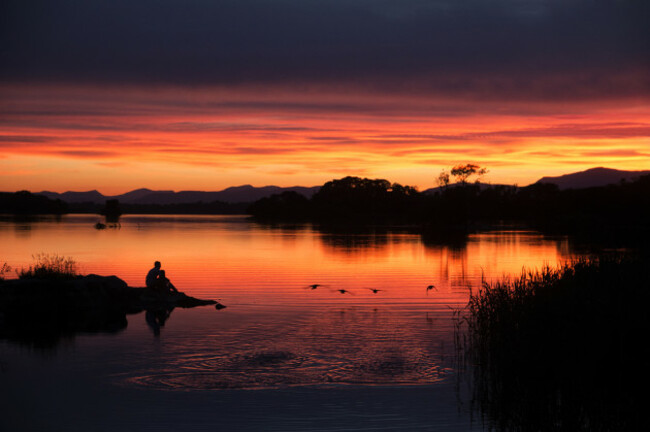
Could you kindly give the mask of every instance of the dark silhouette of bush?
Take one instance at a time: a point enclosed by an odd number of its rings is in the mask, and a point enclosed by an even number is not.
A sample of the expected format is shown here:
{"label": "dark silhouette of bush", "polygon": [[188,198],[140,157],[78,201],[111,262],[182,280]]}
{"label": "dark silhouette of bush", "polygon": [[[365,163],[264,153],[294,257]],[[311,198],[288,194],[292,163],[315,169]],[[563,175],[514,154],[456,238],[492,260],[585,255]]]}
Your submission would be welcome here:
{"label": "dark silhouette of bush", "polygon": [[[469,163],[471,164],[459,165],[454,166],[451,170],[451,175],[455,177],[460,184],[466,184],[468,179],[475,174],[477,176],[477,180],[488,172],[488,170],[477,165]],[[442,180],[444,178],[444,174],[441,174],[438,178]]]}
{"label": "dark silhouette of bush", "polygon": [[13,214],[63,214],[68,212],[68,207],[66,203],[58,199],[54,200],[41,195],[35,195],[28,191],[18,191],[20,192],[10,193],[0,192],[0,213]]}
{"label": "dark silhouette of bush", "polygon": [[72,258],[63,256],[41,253],[32,256],[34,263],[27,268],[22,268],[17,272],[19,279],[45,279],[50,280],[71,279],[77,276],[77,264]]}
{"label": "dark silhouette of bush", "polygon": [[420,194],[415,188],[408,186],[403,186],[397,183],[391,183],[387,180],[362,178],[351,176],[325,183],[311,199],[314,213],[317,218],[373,218],[399,217],[411,215],[416,212],[420,201]]}
{"label": "dark silhouette of bush", "polygon": [[467,310],[458,313],[461,332],[463,322],[467,322],[467,338],[456,339],[473,375],[474,396],[479,408],[488,420],[492,430],[522,431],[559,430],[583,431],[637,430],[645,420],[642,401],[636,396],[645,390],[638,378],[646,368],[645,339],[650,327],[646,310],[649,299],[650,275],[647,271],[648,259],[636,256],[613,257],[603,256],[536,271],[527,271],[517,278],[485,283],[479,291],[471,295]]}
{"label": "dark silhouette of bush", "polygon": [[454,185],[442,188],[433,197],[429,197],[427,201],[427,209],[426,220],[433,223],[441,223],[457,225],[466,224],[471,220],[480,219],[479,211],[482,209],[478,205],[481,191],[479,184],[459,183]]}
{"label": "dark silhouette of bush", "polygon": [[248,213],[261,218],[271,219],[298,220],[304,219],[309,217],[311,212],[311,207],[309,199],[303,195],[293,191],[287,191],[280,194],[275,194],[269,197],[262,198],[249,206],[247,210]]}
{"label": "dark silhouette of bush", "polygon": [[119,203],[119,200],[115,199],[111,199],[106,201],[105,205],[100,212],[100,214],[104,215],[108,223],[109,222],[118,222],[119,218],[122,214],[122,210]]}
{"label": "dark silhouette of bush", "polygon": [[369,221],[379,219],[403,218],[415,214],[417,207],[420,203],[420,195],[415,188],[394,183],[381,179],[373,179],[354,177],[351,176],[325,183],[313,197],[309,199],[295,192],[286,192],[258,200],[248,208],[248,212],[259,219],[310,219],[322,221],[333,220],[345,220],[349,222],[361,220]]}
{"label": "dark silhouette of bush", "polygon": [[613,238],[617,237],[623,229],[629,231],[631,236],[642,238],[650,236],[650,174],[635,181],[600,187],[572,190],[561,190],[554,184],[535,184],[521,188],[514,186],[494,186],[476,183],[461,182],[441,187],[433,193],[422,194],[412,187],[389,182],[388,180],[348,177],[328,182],[310,200],[298,194],[274,196],[257,201],[247,209],[250,214],[261,219],[311,220],[323,223],[331,222],[354,224],[381,222],[393,222],[423,225],[427,230],[439,231],[439,226],[454,227],[462,232],[480,223],[490,224],[505,221],[523,222],[543,230],[576,233],[605,233],[604,226],[610,229]]}

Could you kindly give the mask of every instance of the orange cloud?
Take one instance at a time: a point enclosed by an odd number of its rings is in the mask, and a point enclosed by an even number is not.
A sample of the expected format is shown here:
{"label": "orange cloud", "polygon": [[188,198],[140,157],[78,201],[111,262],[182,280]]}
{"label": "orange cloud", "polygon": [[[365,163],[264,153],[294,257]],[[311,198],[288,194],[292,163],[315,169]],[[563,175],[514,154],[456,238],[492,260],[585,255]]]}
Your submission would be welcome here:
{"label": "orange cloud", "polygon": [[[294,91],[289,89],[203,88],[193,90],[172,88],[15,87],[0,88],[0,143],[5,168],[26,158],[41,157],[40,162],[11,180],[18,188],[63,190],[96,188],[110,194],[142,186],[169,189],[218,189],[237,184],[315,185],[346,174],[380,177],[425,188],[432,186],[439,170],[468,160],[492,168],[489,181],[527,184],[542,176],[603,165],[624,169],[647,169],[650,164],[650,105],[642,101],[604,101],[600,103],[537,103],[455,100],[437,97],[369,92],[355,89]],[[54,178],[36,174],[54,167],[65,174]],[[10,171],[2,170],[0,176],[5,184]]]}

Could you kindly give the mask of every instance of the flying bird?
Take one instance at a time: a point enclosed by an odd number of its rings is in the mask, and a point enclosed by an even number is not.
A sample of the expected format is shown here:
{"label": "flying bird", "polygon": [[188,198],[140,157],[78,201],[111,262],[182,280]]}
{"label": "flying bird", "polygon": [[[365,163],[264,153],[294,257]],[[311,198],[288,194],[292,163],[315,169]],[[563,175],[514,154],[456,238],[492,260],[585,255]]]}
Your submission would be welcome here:
{"label": "flying bird", "polygon": [[428,296],[429,291],[432,290],[432,289],[437,291],[437,289],[433,284],[426,287],[426,292]]}
{"label": "flying bird", "polygon": [[333,292],[339,292],[341,294],[349,294],[354,295],[353,293],[345,289],[335,289],[337,290],[333,290]]}
{"label": "flying bird", "polygon": [[379,292],[380,291],[385,291],[381,289],[371,288],[365,288],[369,290],[370,290],[375,294]]}
{"label": "flying bird", "polygon": [[320,287],[325,287],[325,285],[319,284],[312,284],[305,287],[303,288],[305,289],[309,289],[314,290]]}

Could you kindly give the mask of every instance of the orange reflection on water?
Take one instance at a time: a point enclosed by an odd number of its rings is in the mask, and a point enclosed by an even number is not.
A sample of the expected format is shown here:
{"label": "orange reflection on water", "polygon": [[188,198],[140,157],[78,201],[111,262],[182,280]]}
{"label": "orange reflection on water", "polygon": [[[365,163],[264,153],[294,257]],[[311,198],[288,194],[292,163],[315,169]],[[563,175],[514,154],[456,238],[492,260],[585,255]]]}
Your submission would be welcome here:
{"label": "orange reflection on water", "polygon": [[[481,277],[492,279],[508,274],[520,274],[522,267],[538,268],[546,264],[553,265],[570,257],[567,239],[547,238],[536,232],[516,230],[490,231],[470,235],[450,244],[423,241],[419,234],[400,230],[356,233],[335,233],[319,230],[309,225],[289,229],[269,228],[249,222],[243,217],[215,216],[123,216],[120,229],[97,230],[92,227],[97,218],[90,215],[70,215],[60,219],[31,222],[1,222],[0,231],[2,259],[14,267],[29,266],[33,254],[42,252],[70,256],[79,262],[80,272],[119,276],[132,286],[143,286],[146,273],[155,260],[160,260],[168,275],[178,288],[190,294],[242,303],[287,304],[333,301],[354,302],[374,302],[380,299],[395,301],[429,301],[425,286],[436,284],[438,295],[451,302],[459,302],[466,298],[468,286],[480,283]],[[304,289],[310,284],[324,284],[316,290]],[[374,295],[368,288],[383,290]],[[336,289],[344,289],[351,292],[342,294]]]}
{"label": "orange reflection on water", "polygon": [[[491,231],[435,241],[405,229],[368,229],[361,232],[335,231],[310,226],[273,228],[252,223],[242,217],[220,216],[123,216],[120,229],[95,230],[96,217],[89,215],[70,215],[57,219],[45,218],[27,222],[0,219],[0,261],[17,267],[30,265],[32,254],[43,252],[73,257],[79,264],[80,272],[119,276],[132,286],[143,286],[145,274],[157,259],[180,290],[200,298],[220,299],[227,309],[202,308],[165,310],[166,325],[155,327],[145,313],[128,316],[128,324],[117,337],[81,337],[72,359],[84,365],[102,363],[123,372],[110,378],[121,385],[172,390],[243,388],[265,388],[300,385],[345,384],[379,385],[432,384],[447,380],[454,367],[454,326],[448,306],[455,307],[467,303],[469,285],[477,286],[483,273],[487,279],[568,258],[570,253],[566,239],[547,238],[535,232],[515,230]],[[97,352],[103,352],[101,362],[96,362]],[[311,284],[324,284],[313,290],[307,286]],[[431,284],[437,285],[435,290],[425,290]],[[369,288],[380,289],[375,295]]]}

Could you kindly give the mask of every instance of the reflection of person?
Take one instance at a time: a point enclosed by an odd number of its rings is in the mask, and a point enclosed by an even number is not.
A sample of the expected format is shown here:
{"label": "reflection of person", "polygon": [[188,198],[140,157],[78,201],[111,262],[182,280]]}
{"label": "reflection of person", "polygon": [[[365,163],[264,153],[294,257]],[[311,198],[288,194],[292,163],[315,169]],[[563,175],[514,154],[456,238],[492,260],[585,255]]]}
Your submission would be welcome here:
{"label": "reflection of person", "polygon": [[146,277],[146,287],[149,288],[155,288],[159,274],[160,274],[161,263],[159,261],[155,261],[154,266],[147,274]]}
{"label": "reflection of person", "polygon": [[167,293],[171,292],[178,293],[178,291],[168,278],[166,276],[164,270],[160,270],[158,274],[158,278],[157,278],[155,286],[156,286],[156,290],[163,293]]}
{"label": "reflection of person", "polygon": [[159,336],[161,328],[165,325],[166,320],[168,319],[171,314],[173,307],[170,309],[146,309],[145,320],[152,330],[155,336]]}

